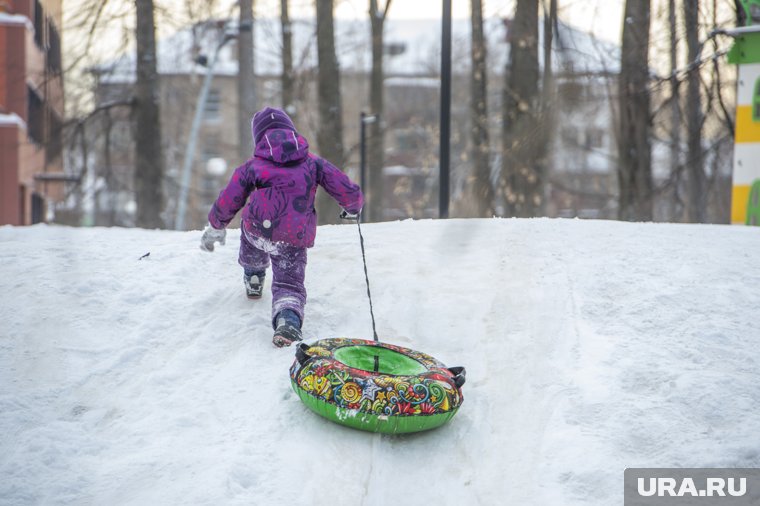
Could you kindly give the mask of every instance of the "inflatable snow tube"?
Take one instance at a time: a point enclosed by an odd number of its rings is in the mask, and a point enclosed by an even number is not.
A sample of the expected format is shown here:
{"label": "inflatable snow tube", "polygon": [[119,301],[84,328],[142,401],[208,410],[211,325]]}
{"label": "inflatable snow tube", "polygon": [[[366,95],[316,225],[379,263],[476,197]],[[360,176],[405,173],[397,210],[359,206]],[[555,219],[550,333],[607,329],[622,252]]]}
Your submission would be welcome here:
{"label": "inflatable snow tube", "polygon": [[301,343],[296,347],[296,358],[290,370],[292,386],[306,406],[318,414],[336,423],[362,430],[392,434],[410,433],[432,429],[443,425],[455,415],[463,401],[461,388],[465,381],[465,371],[463,367],[448,368],[433,357],[417,351],[389,344],[358,339],[332,338],[317,341],[311,344]]}

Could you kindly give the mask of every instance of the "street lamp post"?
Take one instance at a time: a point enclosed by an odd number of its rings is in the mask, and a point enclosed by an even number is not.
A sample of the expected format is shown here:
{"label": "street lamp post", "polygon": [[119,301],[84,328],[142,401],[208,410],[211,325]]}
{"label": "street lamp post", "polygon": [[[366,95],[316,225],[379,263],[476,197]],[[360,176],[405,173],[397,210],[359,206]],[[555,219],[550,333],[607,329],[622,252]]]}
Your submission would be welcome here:
{"label": "street lamp post", "polygon": [[189,188],[191,183],[192,167],[195,150],[198,134],[211,84],[215,65],[222,47],[228,42],[236,37],[236,35],[225,30],[221,39],[217,45],[211,60],[208,64],[201,91],[198,97],[191,129],[185,150],[176,217],[175,220],[175,230],[184,230],[185,224],[185,218]]}
{"label": "street lamp post", "polygon": [[439,192],[439,218],[449,218],[449,194],[450,154],[450,121],[451,99],[451,33],[452,29],[451,0],[443,0],[442,25],[441,77],[440,114],[440,150],[439,161],[440,165]]}
{"label": "street lamp post", "polygon": [[[367,193],[366,182],[367,177],[366,162],[366,125],[373,123],[377,120],[377,115],[369,115],[362,111],[360,114],[360,186],[365,195],[365,210],[369,210],[369,208],[366,204],[366,197]],[[371,218],[375,217],[369,216]]]}

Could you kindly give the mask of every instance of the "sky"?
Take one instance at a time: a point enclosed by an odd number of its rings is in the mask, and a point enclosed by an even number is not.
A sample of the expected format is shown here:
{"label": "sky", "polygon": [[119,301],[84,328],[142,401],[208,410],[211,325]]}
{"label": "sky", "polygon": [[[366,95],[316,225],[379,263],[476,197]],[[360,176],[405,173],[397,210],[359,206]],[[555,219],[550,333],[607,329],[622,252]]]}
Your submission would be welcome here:
{"label": "sky", "polygon": [[[619,41],[623,2],[619,0],[567,0],[560,2],[560,18],[585,30],[594,32],[600,38],[611,41]],[[442,12],[442,0],[394,0],[391,5],[389,17],[396,19],[412,19],[440,17]],[[366,17],[368,0],[337,0],[335,15],[340,18],[353,19]],[[483,0],[484,17],[512,17],[514,9],[514,0]],[[452,0],[452,16],[456,18],[468,18],[470,14],[470,0]],[[313,11],[312,2],[307,0],[292,0],[292,10],[309,16]],[[259,10],[270,10],[274,7],[273,12],[279,12],[277,7],[269,4],[274,3],[279,4],[279,0],[259,0]]]}
{"label": "sky", "polygon": [[[623,0],[564,0],[559,3],[559,16],[565,22],[592,33],[606,41],[619,42]],[[237,0],[218,0],[214,2],[202,2],[198,0],[157,0],[156,4],[159,8],[156,13],[157,35],[161,37],[168,36],[197,19],[204,17],[235,17]],[[90,50],[109,55],[123,48],[125,39],[131,38],[134,22],[134,15],[129,1],[110,1],[103,12],[101,26],[94,38],[99,42]],[[83,6],[90,4],[92,0],[66,0],[64,12],[64,51],[76,52],[87,38],[93,17]],[[442,0],[394,0],[388,15],[390,19],[421,19],[440,18],[442,14]],[[367,19],[368,0],[336,0],[335,17],[339,19]],[[514,0],[483,0],[484,17],[511,17],[514,12]],[[280,12],[280,0],[254,0],[255,17],[277,18]],[[313,0],[290,0],[290,15],[294,18],[308,18],[315,16]],[[452,0],[452,14],[454,18],[467,19],[470,15],[470,0]],[[194,14],[190,14],[186,5],[194,5]]]}
{"label": "sky", "polygon": [[[131,2],[124,0],[113,0],[107,4],[101,19],[109,21],[100,25],[94,36],[88,38],[89,28],[93,18],[89,10],[82,8],[92,0],[65,0],[63,40],[65,66],[75,65],[75,71],[70,79],[79,82],[87,75],[85,69],[99,61],[109,59],[131,47],[134,18]],[[585,31],[593,32],[599,39],[619,43],[623,0],[562,0],[560,4],[559,16],[564,21]],[[195,5],[195,19],[206,16],[227,17],[237,16],[236,0],[218,0],[210,2],[199,0],[157,0],[158,10],[156,16],[158,38],[169,36],[192,22],[186,5]],[[388,15],[390,19],[403,19],[440,18],[442,14],[442,0],[393,0]],[[369,0],[336,0],[335,16],[339,19],[366,19]],[[514,10],[514,0],[483,0],[484,17],[512,17]],[[260,17],[277,18],[280,12],[280,0],[254,0],[255,16]],[[314,17],[314,0],[290,0],[291,17]],[[470,16],[470,0],[452,0],[452,14],[454,18],[465,19]],[[79,96],[81,87],[73,83],[68,85],[69,101],[73,95]],[[88,39],[91,43],[88,57],[80,60],[79,56]],[[86,29],[78,28],[83,23]]]}

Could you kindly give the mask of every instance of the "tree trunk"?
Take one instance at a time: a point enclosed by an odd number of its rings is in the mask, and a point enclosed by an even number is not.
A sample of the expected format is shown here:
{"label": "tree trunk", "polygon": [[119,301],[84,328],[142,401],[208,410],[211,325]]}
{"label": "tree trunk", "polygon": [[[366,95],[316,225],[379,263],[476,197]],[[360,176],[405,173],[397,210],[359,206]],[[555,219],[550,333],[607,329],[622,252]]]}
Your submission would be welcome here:
{"label": "tree trunk", "polygon": [[384,10],[380,10],[377,0],[370,0],[369,14],[371,23],[372,47],[372,67],[370,85],[370,107],[377,120],[369,124],[368,133],[368,163],[369,181],[368,196],[367,200],[369,209],[369,221],[381,221],[383,217],[384,182],[383,177],[384,153],[384,129],[382,128],[384,111],[383,97],[384,89],[383,53],[384,43],[384,23],[392,0],[386,0]]}
{"label": "tree trunk", "polygon": [[[335,48],[333,10],[333,0],[316,0],[318,61],[318,81],[319,125],[317,136],[317,141],[321,155],[338,167],[342,169],[344,162],[344,151],[342,137],[342,111],[340,89],[340,73]],[[320,223],[336,223],[339,208],[325,192],[318,192],[317,207]]]}
{"label": "tree trunk", "polygon": [[506,212],[508,216],[528,217],[542,214],[545,177],[543,168],[539,156],[540,139],[538,135],[538,90],[539,76],[538,53],[538,0],[517,0],[515,15],[510,28],[510,67],[506,75],[502,136],[502,179],[500,185],[506,201]]}
{"label": "tree trunk", "polygon": [[648,87],[649,64],[648,59],[650,16],[650,0],[626,0],[624,19],[619,88],[619,106],[620,112],[619,139],[619,219],[630,221],[652,221],[652,206],[653,187],[651,170],[650,123],[650,99]]}
{"label": "tree trunk", "polygon": [[253,146],[251,127],[251,119],[256,110],[256,101],[254,67],[254,39],[253,0],[240,0],[240,28],[238,38],[239,73],[237,82],[239,99],[238,114],[239,162],[242,163],[252,156]]}
{"label": "tree trunk", "polygon": [[160,90],[157,69],[153,0],[136,0],[136,77],[134,110],[135,146],[136,150],[134,183],[137,208],[136,226],[146,228],[164,228],[164,223],[161,214],[163,210],[163,159],[161,137],[159,101]]}
{"label": "tree trunk", "polygon": [[550,0],[549,12],[544,12],[544,42],[543,51],[544,61],[542,85],[542,103],[543,109],[547,109],[552,99],[553,91],[552,45],[553,41],[554,27],[557,21],[557,0]]}
{"label": "tree trunk", "polygon": [[281,0],[281,18],[282,40],[282,59],[283,65],[281,78],[282,100],[282,107],[289,115],[295,119],[296,113],[294,102],[294,83],[292,47],[292,27],[289,15],[289,0]]}
{"label": "tree trunk", "polygon": [[[546,6],[544,2],[544,19],[543,70],[539,111],[536,156],[536,163],[539,172],[545,180],[547,176],[551,156],[550,147],[556,124],[556,89],[553,71],[552,52],[554,36],[558,23],[558,0],[549,0],[549,12],[546,12]],[[536,214],[545,214],[545,202],[537,210]],[[540,193],[537,197],[543,197],[545,181],[539,189]]]}
{"label": "tree trunk", "polygon": [[[695,65],[687,74],[687,100],[686,104],[687,140],[688,193],[687,212],[688,221],[694,223],[702,223],[706,221],[706,177],[704,169],[704,157],[702,145],[702,128],[703,118],[700,89],[700,67]],[[700,46],[698,29],[699,0],[692,0],[683,2],[688,60],[690,63],[698,60],[700,56]]]}
{"label": "tree trunk", "polygon": [[670,80],[671,102],[671,128],[670,151],[671,190],[668,197],[669,219],[675,221],[680,216],[679,195],[681,168],[681,121],[680,82],[676,74],[678,67],[678,42],[679,38],[677,30],[676,5],[676,0],[669,0],[668,7],[670,39],[670,64],[671,76]]}
{"label": "tree trunk", "polygon": [[479,217],[491,217],[494,213],[494,193],[491,178],[489,135],[488,123],[486,43],[483,28],[482,0],[471,0],[471,17],[472,33],[471,54],[472,62],[470,98],[471,116],[471,158],[475,176],[474,191],[477,201]]}

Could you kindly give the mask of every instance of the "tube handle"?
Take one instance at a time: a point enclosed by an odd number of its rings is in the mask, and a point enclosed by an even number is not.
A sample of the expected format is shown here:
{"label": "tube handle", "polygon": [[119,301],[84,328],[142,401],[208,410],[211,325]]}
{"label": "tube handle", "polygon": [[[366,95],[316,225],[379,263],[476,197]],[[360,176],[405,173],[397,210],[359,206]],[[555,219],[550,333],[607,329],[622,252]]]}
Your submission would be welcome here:
{"label": "tube handle", "polygon": [[466,376],[466,371],[464,367],[458,366],[460,367],[452,367],[447,369],[453,376],[453,381],[457,388],[461,388],[465,384]]}
{"label": "tube handle", "polygon": [[309,345],[301,341],[296,347],[295,351],[296,359],[302,367],[312,356],[307,353],[307,352],[310,347]]}

